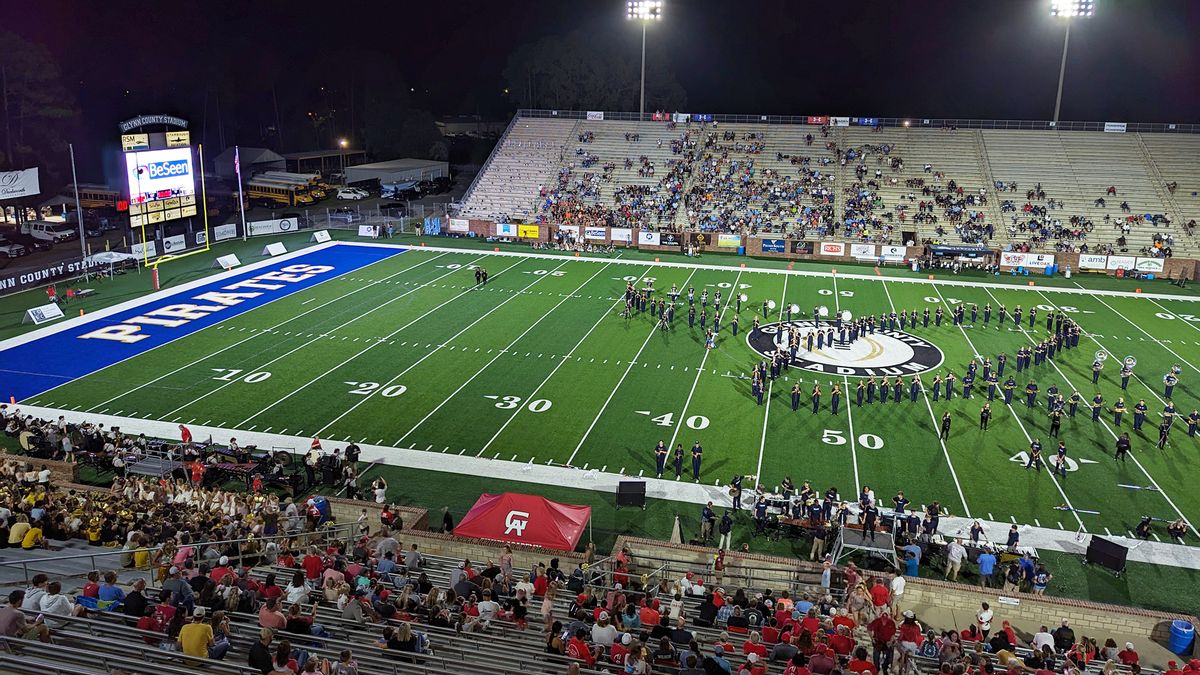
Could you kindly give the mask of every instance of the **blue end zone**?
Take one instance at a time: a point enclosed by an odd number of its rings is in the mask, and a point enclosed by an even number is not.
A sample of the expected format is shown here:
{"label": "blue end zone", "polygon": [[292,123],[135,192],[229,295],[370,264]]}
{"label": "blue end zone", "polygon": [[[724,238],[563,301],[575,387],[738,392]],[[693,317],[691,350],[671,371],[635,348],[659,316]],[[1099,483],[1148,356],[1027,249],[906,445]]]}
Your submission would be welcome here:
{"label": "blue end zone", "polygon": [[[151,300],[140,305],[96,320],[72,326],[64,330],[0,352],[0,395],[6,400],[12,395],[19,401],[27,400],[56,387],[254,309],[400,253],[406,249],[338,245]],[[182,304],[211,308],[177,326],[156,325],[129,321],[171,306]],[[80,337],[102,329],[119,330],[129,328],[131,323],[141,328],[133,337],[141,338],[134,342]],[[257,293],[257,297],[237,297],[237,304],[223,306],[219,303],[196,297],[213,292],[225,294]],[[178,322],[180,317],[167,314],[149,320]],[[277,288],[230,287],[248,282]],[[309,266],[320,266],[332,269],[316,271],[302,269]]]}

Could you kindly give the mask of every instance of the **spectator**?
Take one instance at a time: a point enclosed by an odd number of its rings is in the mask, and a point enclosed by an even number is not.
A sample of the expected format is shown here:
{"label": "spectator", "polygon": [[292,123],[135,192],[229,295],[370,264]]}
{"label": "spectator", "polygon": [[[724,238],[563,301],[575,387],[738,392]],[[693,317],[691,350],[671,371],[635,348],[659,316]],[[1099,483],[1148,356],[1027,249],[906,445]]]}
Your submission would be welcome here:
{"label": "spectator", "polygon": [[0,635],[28,640],[37,639],[45,643],[50,642],[50,631],[40,616],[32,623],[28,622],[25,613],[20,610],[25,597],[26,592],[22,590],[15,590],[10,592],[8,605],[0,609]]}
{"label": "spectator", "polygon": [[1063,653],[1071,649],[1075,643],[1075,633],[1070,627],[1067,620],[1065,618],[1061,623],[1060,627],[1053,631],[1054,646],[1056,651]]}
{"label": "spectator", "polygon": [[[48,584],[46,594],[41,597],[40,603],[40,610],[43,614],[61,616],[82,616],[85,612],[84,608],[75,604],[71,598],[61,592],[61,582],[55,581]],[[47,623],[53,628],[65,626],[66,622],[47,619]]]}
{"label": "spectator", "polygon": [[177,643],[180,650],[185,655],[205,658],[209,657],[209,649],[215,645],[213,628],[205,621],[205,608],[196,606],[192,614],[192,622],[182,627],[177,638]]}

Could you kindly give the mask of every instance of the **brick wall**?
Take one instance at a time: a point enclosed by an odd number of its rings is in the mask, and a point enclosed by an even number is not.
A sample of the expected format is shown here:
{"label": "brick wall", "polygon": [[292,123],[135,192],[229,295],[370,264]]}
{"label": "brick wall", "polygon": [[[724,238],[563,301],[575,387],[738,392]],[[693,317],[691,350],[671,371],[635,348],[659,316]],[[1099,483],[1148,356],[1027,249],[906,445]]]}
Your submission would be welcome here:
{"label": "brick wall", "polygon": [[4,451],[0,451],[4,458],[26,463],[38,471],[44,464],[51,472],[51,481],[53,485],[61,485],[65,483],[75,483],[78,479],[78,467],[75,463],[32,458],[24,455],[14,454]]}
{"label": "brick wall", "polygon": [[[458,559],[470,559],[478,570],[489,559],[498,563],[504,544],[503,542],[460,537],[434,532],[411,530],[405,530],[396,537],[406,549],[413,543],[418,544],[419,549],[428,554]],[[511,544],[515,570],[526,570],[538,563],[548,563],[551,558],[558,558],[560,562],[559,567],[568,575],[584,558],[584,554],[575,552],[565,552],[548,550],[537,547]]]}
{"label": "brick wall", "polygon": [[[1125,639],[1142,638],[1165,644],[1172,619],[1185,619],[1198,626],[1196,617],[1047,596],[1038,596],[1028,593],[1001,594],[994,589],[982,589],[974,586],[923,579],[909,579],[905,590],[903,606],[919,613],[922,609],[933,608],[957,611],[970,623],[982,602],[988,602],[995,614],[996,621],[1009,620],[1019,630],[1032,633],[1044,624],[1053,629],[1063,619],[1068,620],[1076,634],[1101,637],[1119,636]],[[962,630],[966,624],[956,627]]]}

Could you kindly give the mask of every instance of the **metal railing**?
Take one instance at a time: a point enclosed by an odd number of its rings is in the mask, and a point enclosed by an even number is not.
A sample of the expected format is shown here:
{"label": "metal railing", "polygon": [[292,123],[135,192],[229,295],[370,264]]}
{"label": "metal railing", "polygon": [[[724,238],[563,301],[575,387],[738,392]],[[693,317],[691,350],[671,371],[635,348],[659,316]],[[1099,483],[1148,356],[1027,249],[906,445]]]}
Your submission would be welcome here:
{"label": "metal railing", "polygon": [[[1017,130],[1104,131],[1111,122],[1079,121],[1061,121],[1056,124],[1047,120],[989,120],[952,118],[892,117],[832,117],[828,115],[772,115],[712,114],[711,119],[719,123],[794,124],[815,125],[814,119],[824,119],[826,124],[832,124],[831,119],[849,120],[844,126],[871,126],[913,128],[1008,129]],[[1200,124],[1180,123],[1122,122],[1125,132],[1152,133],[1200,133]],[[531,109],[518,109],[516,117],[567,119],[588,119],[589,111]],[[652,113],[612,112],[604,111],[603,121],[652,121]],[[872,122],[865,125],[864,120]]]}
{"label": "metal railing", "polygon": [[[28,558],[17,560],[0,561],[0,577],[4,577],[4,571],[15,568],[21,568],[24,583],[29,584],[31,567],[37,573],[39,567],[54,568],[48,574],[55,578],[67,578],[86,575],[90,571],[102,569],[96,561],[107,561],[115,556],[131,556],[142,551],[151,554],[163,550],[163,545],[149,547],[105,549],[92,553],[47,557]],[[186,545],[192,549],[189,559],[198,559],[201,549],[211,546],[235,547],[236,553],[228,557],[239,562],[248,555],[262,555],[262,547],[256,553],[246,554],[243,550],[243,545],[250,542],[261,544],[273,541],[304,540],[303,544],[326,543],[340,538],[347,539],[356,526],[351,524],[332,526],[310,531],[299,530],[267,536],[249,537],[238,539],[194,542]],[[61,572],[62,567],[72,567],[71,562],[85,560],[89,563],[86,569],[80,567],[80,571]],[[119,561],[115,564],[106,564],[105,568],[118,570],[129,569]],[[12,579],[0,578],[0,584],[15,583]]]}

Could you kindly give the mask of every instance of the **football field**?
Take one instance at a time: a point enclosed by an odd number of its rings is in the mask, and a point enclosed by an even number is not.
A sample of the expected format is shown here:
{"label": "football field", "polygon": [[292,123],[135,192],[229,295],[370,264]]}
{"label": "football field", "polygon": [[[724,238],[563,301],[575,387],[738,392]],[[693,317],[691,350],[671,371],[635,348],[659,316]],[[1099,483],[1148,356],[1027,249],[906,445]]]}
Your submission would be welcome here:
{"label": "football field", "polygon": [[[252,432],[321,438],[326,451],[347,441],[528,463],[564,465],[653,478],[655,443],[703,445],[702,482],[727,484],[736,473],[755,477],[772,491],[786,475],[821,491],[835,485],[846,500],[868,485],[885,505],[901,489],[916,506],[938,500],[952,514],[1098,533],[1126,534],[1143,516],[1200,521],[1194,462],[1200,444],[1177,419],[1165,450],[1157,449],[1159,415],[1166,402],[1162,377],[1176,364],[1181,370],[1172,398],[1182,417],[1197,407],[1200,310],[1192,300],[993,284],[872,275],[869,266],[841,275],[730,267],[415,248],[397,249],[305,281],[237,314],[213,312],[201,329],[147,346],[120,332],[65,343],[51,335],[9,350],[4,378],[29,384],[18,398],[32,406]],[[800,359],[769,385],[763,406],[752,397],[749,374],[781,318],[781,308],[799,305],[794,321],[811,320],[814,306],[858,316],[941,308],[947,313],[941,325],[889,331],[811,360]],[[1044,393],[1053,384],[1067,397],[1077,389],[1085,399],[1076,416],[1064,418],[1060,436],[1070,452],[1066,477],[1025,468],[1023,459],[1032,439],[1040,439],[1049,458],[1054,451]],[[977,421],[988,390],[978,382],[970,400],[962,398],[961,377],[973,356],[995,359],[1002,352],[1010,356],[1002,381],[1013,373],[1019,385],[1010,407],[997,392],[990,428],[982,432]],[[1050,335],[1044,317],[1053,310],[1077,321],[1085,332],[1078,346],[1024,373],[1015,372],[1013,353]],[[910,402],[907,374],[901,400],[856,404],[859,374],[876,365],[881,376],[894,366],[919,372],[926,389]],[[622,318],[625,285],[651,282],[658,298],[674,285],[683,292],[671,328],[661,331],[648,312]],[[98,342],[131,350],[100,369],[80,374],[42,372],[39,349],[69,360],[75,347]],[[983,307],[1038,308],[1035,324],[983,323]],[[950,371],[960,379],[953,398],[934,401],[927,390],[933,377]],[[699,312],[721,316],[715,348],[706,350]],[[1129,462],[1114,461],[1114,439],[1126,431],[1134,443]],[[949,313],[958,304],[979,306],[978,318],[955,327]],[[1141,431],[1132,431],[1132,407],[1143,398],[1151,410]],[[1135,374],[1122,393],[1118,371],[1126,356],[1136,358]],[[1098,385],[1092,385],[1092,364],[1098,350],[1109,354]],[[1130,411],[1117,427],[1109,408],[1122,394]],[[686,290],[696,291],[697,326],[688,328]],[[1092,421],[1088,404],[1098,391],[1106,399],[1100,421]],[[1026,407],[1023,391],[1032,378],[1041,391],[1036,407]],[[940,419],[949,410],[954,420],[948,440],[939,440]],[[839,411],[832,413],[829,393],[835,383],[844,390]],[[817,382],[824,394],[814,415],[808,394]],[[474,267],[487,268],[489,282],[476,287]],[[804,394],[793,412],[790,391],[797,382]],[[362,248],[344,244],[311,255]],[[756,317],[768,331],[751,332]],[[747,302],[727,302],[742,292]]]}

